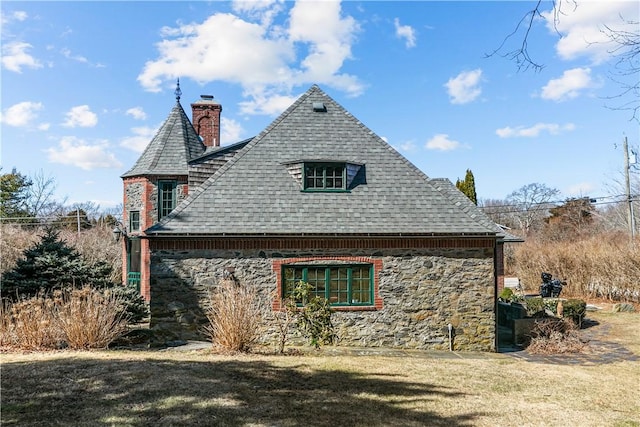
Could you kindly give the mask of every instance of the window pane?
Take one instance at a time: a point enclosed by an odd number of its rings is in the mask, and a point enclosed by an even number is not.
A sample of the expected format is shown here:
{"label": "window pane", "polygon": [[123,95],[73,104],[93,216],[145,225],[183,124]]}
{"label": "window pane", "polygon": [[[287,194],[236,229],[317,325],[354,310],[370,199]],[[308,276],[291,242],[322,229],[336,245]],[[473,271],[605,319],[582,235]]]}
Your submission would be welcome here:
{"label": "window pane", "polygon": [[370,268],[369,266],[361,266],[352,268],[352,303],[362,304],[371,302],[371,291]]}
{"label": "window pane", "polygon": [[158,207],[158,214],[160,219],[167,215],[175,208],[176,204],[176,198],[175,194],[176,182],[170,181],[166,181],[164,182],[160,182],[158,188],[158,196],[159,200]]}
{"label": "window pane", "polygon": [[316,268],[310,266],[307,270],[307,282],[312,288],[310,298],[315,296],[324,298],[326,286],[325,281],[325,272],[326,268],[324,267]]}
{"label": "window pane", "polygon": [[130,231],[138,231],[140,228],[140,215],[139,211],[130,211],[129,216],[129,227]]}
{"label": "window pane", "polygon": [[348,303],[348,268],[330,268],[330,303]]}

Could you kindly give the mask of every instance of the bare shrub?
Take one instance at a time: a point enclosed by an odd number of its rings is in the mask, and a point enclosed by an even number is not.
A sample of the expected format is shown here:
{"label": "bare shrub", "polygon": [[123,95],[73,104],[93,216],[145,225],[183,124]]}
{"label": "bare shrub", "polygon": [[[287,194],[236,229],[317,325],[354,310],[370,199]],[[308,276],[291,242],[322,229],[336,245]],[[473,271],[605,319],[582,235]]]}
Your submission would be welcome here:
{"label": "bare shrub", "polygon": [[63,333],[68,346],[73,349],[92,349],[105,348],[113,341],[127,332],[127,321],[122,310],[122,302],[119,296],[113,293],[104,293],[89,287],[77,288],[61,292],[62,303],[57,307],[57,320]]}
{"label": "bare shrub", "polygon": [[40,294],[34,298],[22,299],[14,303],[3,301],[1,311],[0,331],[1,335],[0,344],[4,347],[15,347],[25,350],[38,350],[59,348],[63,346],[64,336],[56,317],[56,302],[51,298]]}
{"label": "bare shrub", "polygon": [[210,323],[205,329],[211,337],[213,344],[231,352],[248,352],[259,338],[262,321],[262,317],[256,288],[236,283],[232,280],[224,280],[209,294],[210,306],[205,312]]}
{"label": "bare shrub", "polygon": [[0,258],[0,273],[3,274],[15,267],[17,260],[21,258],[24,250],[34,245],[39,239],[39,235],[33,229],[10,224],[2,224],[0,227],[0,252],[2,255]]}
{"label": "bare shrub", "polygon": [[575,353],[582,352],[585,348],[585,343],[582,342],[579,336],[578,329],[575,324],[571,319],[544,318],[536,320],[531,332],[531,342],[527,348],[529,352],[536,354],[552,354]]}
{"label": "bare shrub", "polygon": [[[276,324],[278,335],[278,353],[283,354],[287,343],[289,339],[290,330],[295,323],[297,318],[297,306],[295,302],[292,298],[282,298],[280,310],[274,310],[272,316]],[[281,298],[277,290],[272,295],[272,299]]]}
{"label": "bare shrub", "polygon": [[109,263],[110,271],[109,281],[113,283],[122,283],[122,242],[115,242],[112,235],[112,231],[111,227],[103,226],[96,226],[90,229],[85,230],[80,233],[68,230],[61,231],[61,237],[75,247],[78,252],[89,265],[93,266],[101,262]]}
{"label": "bare shrub", "polygon": [[556,277],[567,281],[568,285],[563,288],[563,295],[585,299],[594,298],[606,298],[611,300],[640,301],[640,245],[629,243],[628,236],[612,233],[603,233],[575,241],[550,243],[534,238],[527,239],[524,243],[515,245],[513,258],[509,260],[509,272],[520,277],[527,290],[537,292],[540,284],[540,274],[544,271],[550,272]]}

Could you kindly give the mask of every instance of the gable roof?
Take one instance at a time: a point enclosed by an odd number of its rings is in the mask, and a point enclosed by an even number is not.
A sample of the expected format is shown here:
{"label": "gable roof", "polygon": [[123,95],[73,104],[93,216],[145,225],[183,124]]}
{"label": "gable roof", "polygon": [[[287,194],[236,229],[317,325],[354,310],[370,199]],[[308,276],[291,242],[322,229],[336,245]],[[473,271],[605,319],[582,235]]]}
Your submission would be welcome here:
{"label": "gable roof", "polygon": [[205,148],[178,100],[157,133],[148,145],[132,169],[122,175],[122,178],[141,175],[188,175],[188,161],[204,153]]}
{"label": "gable roof", "polygon": [[[319,88],[314,85],[235,156],[199,187],[168,216],[145,232],[149,235],[176,234],[213,234],[217,235],[256,234],[296,235],[303,234],[339,235],[368,234],[378,235],[399,234],[478,234],[495,236],[497,229],[477,219],[451,201],[442,191],[436,188],[428,177]],[[363,166],[364,177],[349,192],[305,192],[287,167],[313,159],[336,160]],[[324,110],[314,109],[314,104],[324,104]]]}

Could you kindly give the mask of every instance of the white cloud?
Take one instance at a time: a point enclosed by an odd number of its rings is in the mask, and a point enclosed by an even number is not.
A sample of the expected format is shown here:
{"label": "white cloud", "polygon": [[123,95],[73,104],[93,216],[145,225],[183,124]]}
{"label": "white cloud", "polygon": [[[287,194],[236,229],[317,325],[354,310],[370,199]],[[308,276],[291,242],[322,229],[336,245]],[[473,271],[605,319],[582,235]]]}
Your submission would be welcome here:
{"label": "white cloud", "polygon": [[263,1],[258,3],[248,2],[234,3],[234,10],[250,15],[246,20],[232,14],[219,13],[210,16],[201,23],[184,24],[173,28],[164,28],[162,32],[163,40],[156,44],[159,58],[147,62],[137,79],[146,90],[158,92],[166,82],[174,82],[177,77],[188,77],[202,84],[212,81],[224,81],[240,85],[247,100],[242,107],[245,113],[264,113],[272,111],[272,105],[278,105],[283,98],[291,99],[292,87],[313,83],[326,84],[354,96],[362,92],[363,86],[356,77],[341,72],[342,65],[351,57],[351,46],[359,29],[357,22],[351,17],[343,17],[339,2],[297,2],[289,9],[289,18],[284,26],[273,25],[273,17],[284,9],[284,3]]}
{"label": "white cloud", "polygon": [[587,57],[596,64],[604,62],[612,57],[610,52],[615,46],[607,35],[606,28],[616,31],[625,31],[637,34],[637,27],[640,16],[640,9],[636,1],[558,1],[554,3],[560,8],[556,13],[552,10],[542,14],[546,20],[549,31],[556,35],[559,31],[562,35],[556,45],[556,50],[561,59],[570,60],[579,57]]}
{"label": "white cloud", "polygon": [[447,89],[449,95],[453,104],[465,104],[474,101],[481,93],[481,89],[479,86],[481,80],[482,72],[481,68],[476,70],[463,72],[452,78],[444,85]]}
{"label": "white cloud", "polygon": [[98,168],[120,168],[122,165],[109,150],[109,143],[102,141],[94,144],[90,144],[78,138],[71,136],[61,138],[57,147],[50,148],[46,150],[50,162],[78,167],[84,170],[92,170]]}
{"label": "white cloud", "polygon": [[12,18],[17,21],[25,21],[28,17],[28,15],[26,11],[14,11],[11,15]]}
{"label": "white cloud", "polygon": [[138,107],[133,107],[127,110],[125,114],[132,116],[134,119],[139,120],[144,120],[148,117],[147,116],[142,107],[136,106]]}
{"label": "white cloud", "polygon": [[87,105],[82,105],[80,106],[72,107],[70,111],[66,113],[66,121],[61,125],[67,127],[92,127],[96,125],[98,121],[98,118],[96,114],[90,111],[90,107]]}
{"label": "white cloud", "polygon": [[416,151],[417,147],[415,142],[414,140],[410,140],[404,142],[399,145],[399,149],[403,151],[408,152]]}
{"label": "white cloud", "polygon": [[62,54],[65,58],[73,60],[82,63],[87,63],[89,62],[87,58],[83,56],[79,55],[72,54],[72,53],[68,48],[64,48],[60,50]]}
{"label": "white cloud", "polygon": [[38,112],[43,109],[43,104],[39,102],[33,102],[25,101],[14,105],[4,110],[0,118],[1,122],[14,127],[32,127],[38,116]]}
{"label": "white cloud", "polygon": [[122,139],[119,145],[123,147],[131,150],[138,153],[141,153],[151,141],[156,134],[160,126],[154,128],[152,127],[135,127],[131,129],[133,135]]}
{"label": "white cloud", "polygon": [[457,141],[450,139],[448,134],[438,134],[425,143],[425,148],[430,150],[449,151],[454,150],[460,147],[461,143]]}
{"label": "white cloud", "polygon": [[235,120],[222,117],[221,120],[221,133],[220,137],[221,141],[221,145],[224,144],[239,142],[242,134],[244,130],[240,124]]}
{"label": "white cloud", "polygon": [[573,123],[569,123],[562,125],[550,123],[538,123],[529,127],[520,126],[515,128],[509,127],[500,128],[496,130],[496,134],[501,138],[520,137],[537,137],[543,132],[547,132],[552,135],[555,135],[567,131],[571,131],[575,129],[575,125]]}
{"label": "white cloud", "polygon": [[540,96],[544,99],[556,101],[558,102],[578,97],[583,89],[589,88],[593,86],[593,82],[591,78],[591,72],[590,68],[573,68],[575,69],[566,70],[560,78],[550,80],[542,89]]}
{"label": "white cloud", "polygon": [[80,55],[74,54],[67,48],[63,48],[60,52],[65,58],[78,62],[89,65],[90,66],[98,68],[105,68],[105,65],[104,65],[100,63],[93,63],[89,61],[86,57]]}
{"label": "white cloud", "polygon": [[574,196],[581,197],[594,191],[596,188],[592,183],[582,182],[583,183],[578,183],[568,187],[564,193],[569,196]]}
{"label": "white cloud", "polygon": [[14,11],[14,12],[10,14],[2,13],[0,15],[0,22],[3,26],[4,25],[8,24],[13,21],[25,21],[28,17],[28,16],[27,12],[23,11]]}
{"label": "white cloud", "polygon": [[283,9],[283,2],[276,0],[234,0],[232,3],[232,7],[235,13],[245,14],[252,19],[260,21],[262,26],[269,26],[275,18]]}
{"label": "white cloud", "polygon": [[250,100],[241,102],[239,104],[242,113],[247,114],[261,114],[274,115],[280,113],[290,106],[297,98],[297,96],[279,95],[274,93],[266,92],[264,93],[254,93]]}
{"label": "white cloud", "polygon": [[8,70],[21,73],[23,67],[35,69],[43,67],[41,63],[27,52],[27,51],[33,47],[32,45],[25,42],[16,41],[9,43],[5,43],[2,48],[2,65]]}
{"label": "white cloud", "polygon": [[415,30],[411,26],[405,25],[400,25],[398,17],[394,19],[394,24],[396,32],[396,37],[405,39],[405,45],[408,49],[416,46],[416,37]]}

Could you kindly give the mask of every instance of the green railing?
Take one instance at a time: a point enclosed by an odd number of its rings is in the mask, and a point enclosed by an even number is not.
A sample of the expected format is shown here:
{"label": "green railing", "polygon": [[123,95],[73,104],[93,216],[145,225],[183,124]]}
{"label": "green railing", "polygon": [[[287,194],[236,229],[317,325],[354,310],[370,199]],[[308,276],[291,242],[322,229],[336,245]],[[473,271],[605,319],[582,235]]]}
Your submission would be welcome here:
{"label": "green railing", "polygon": [[135,287],[139,293],[140,289],[141,277],[141,272],[129,272],[127,275],[127,284],[130,286],[135,286]]}

